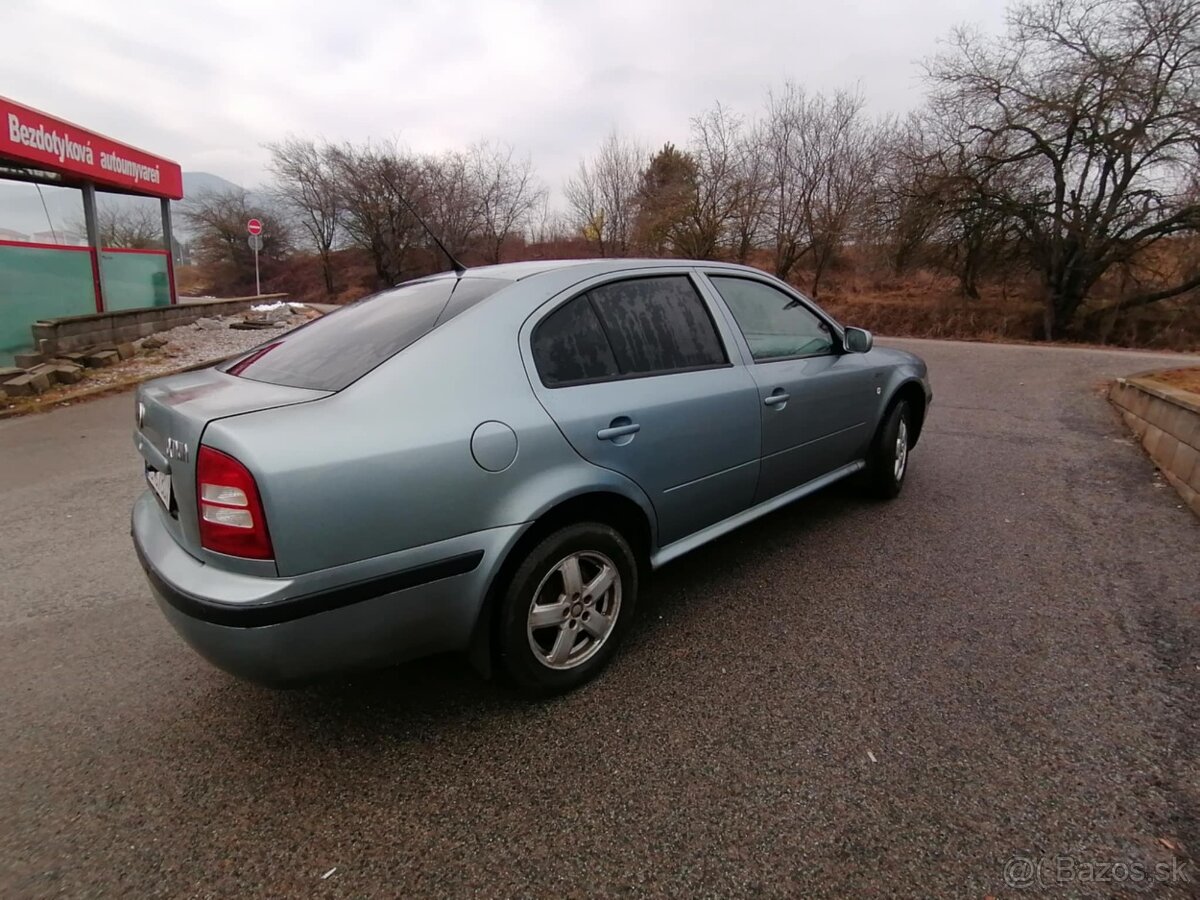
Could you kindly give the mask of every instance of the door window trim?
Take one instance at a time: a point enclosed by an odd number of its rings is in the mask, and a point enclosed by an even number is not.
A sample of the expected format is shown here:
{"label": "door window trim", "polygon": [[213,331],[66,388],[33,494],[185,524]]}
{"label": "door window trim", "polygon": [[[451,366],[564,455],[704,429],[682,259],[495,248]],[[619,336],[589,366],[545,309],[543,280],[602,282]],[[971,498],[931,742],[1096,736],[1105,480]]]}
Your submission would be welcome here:
{"label": "door window trim", "polygon": [[[774,363],[842,355],[846,354],[844,332],[839,323],[818,307],[810,299],[785,283],[767,279],[748,272],[721,270],[703,270],[703,274],[714,294],[718,297],[745,346],[747,361],[753,365],[766,365]],[[774,289],[800,302],[800,304],[828,327],[834,339],[829,350],[818,353],[800,354],[759,359],[755,358],[745,334],[732,309],[721,293],[713,278],[727,278],[755,282]]]}
{"label": "door window trim", "polygon": [[[571,289],[571,293],[561,299],[553,298],[534,312],[526,343],[529,349],[529,359],[542,387],[551,390],[596,384],[693,373],[734,367],[734,363],[727,340],[718,323],[716,312],[697,278],[695,270],[668,269],[662,270],[638,270],[631,274],[628,270],[598,279],[581,289]],[[658,370],[647,372],[619,373],[614,376],[605,376],[546,384],[534,351],[534,337],[542,322],[566,305],[600,287],[629,281],[682,276],[688,280],[707,316],[725,359],[723,363]],[[589,296],[588,305],[600,325],[615,360],[617,356],[603,319]]]}

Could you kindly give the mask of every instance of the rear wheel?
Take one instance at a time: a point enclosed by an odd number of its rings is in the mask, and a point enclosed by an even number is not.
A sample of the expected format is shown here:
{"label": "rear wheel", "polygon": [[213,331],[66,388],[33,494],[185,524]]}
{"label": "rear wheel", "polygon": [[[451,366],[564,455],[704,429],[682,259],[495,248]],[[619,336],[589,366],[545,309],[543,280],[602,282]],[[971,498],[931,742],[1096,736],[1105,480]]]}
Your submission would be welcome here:
{"label": "rear wheel", "polygon": [[869,450],[863,484],[869,494],[884,500],[897,497],[902,488],[908,465],[912,431],[911,427],[912,417],[908,401],[900,400],[891,407],[882,422]]}
{"label": "rear wheel", "polygon": [[551,694],[573,689],[594,677],[609,662],[630,622],[638,591],[637,563],[629,544],[619,532],[603,523],[582,523],[561,528],[541,541],[524,559],[505,590],[500,611],[498,654],[503,670],[518,687],[530,693]]}

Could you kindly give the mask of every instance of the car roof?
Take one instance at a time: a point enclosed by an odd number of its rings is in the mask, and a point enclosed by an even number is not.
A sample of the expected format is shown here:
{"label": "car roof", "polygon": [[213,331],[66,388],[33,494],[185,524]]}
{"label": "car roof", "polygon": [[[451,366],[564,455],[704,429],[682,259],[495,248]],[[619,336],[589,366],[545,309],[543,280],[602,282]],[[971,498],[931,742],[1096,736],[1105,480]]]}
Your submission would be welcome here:
{"label": "car roof", "polygon": [[[619,271],[631,268],[697,266],[752,270],[746,266],[724,262],[688,259],[608,257],[610,258],[558,259],[532,260],[468,268],[462,277],[489,278],[516,281],[549,272],[570,268],[591,267],[591,274],[603,274],[610,271]],[[456,277],[452,271],[429,277]]]}

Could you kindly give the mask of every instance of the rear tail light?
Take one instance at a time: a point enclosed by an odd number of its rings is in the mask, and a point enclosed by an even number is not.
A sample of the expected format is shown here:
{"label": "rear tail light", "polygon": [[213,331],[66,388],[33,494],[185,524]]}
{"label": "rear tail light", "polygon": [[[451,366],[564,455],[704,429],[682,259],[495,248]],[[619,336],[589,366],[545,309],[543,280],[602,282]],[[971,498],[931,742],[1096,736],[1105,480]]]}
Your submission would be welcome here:
{"label": "rear tail light", "polygon": [[273,550],[255,481],[246,467],[233,457],[206,446],[200,446],[197,458],[197,494],[201,543],[204,548],[215,552],[244,558],[273,559]]}

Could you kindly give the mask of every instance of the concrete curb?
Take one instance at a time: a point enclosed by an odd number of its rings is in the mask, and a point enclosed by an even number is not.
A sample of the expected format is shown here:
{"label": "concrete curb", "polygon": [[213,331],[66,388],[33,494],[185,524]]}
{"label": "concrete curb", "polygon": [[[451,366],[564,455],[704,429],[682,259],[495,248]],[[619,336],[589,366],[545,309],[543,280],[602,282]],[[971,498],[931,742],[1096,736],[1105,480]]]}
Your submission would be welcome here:
{"label": "concrete curb", "polygon": [[1150,380],[1143,374],[1117,379],[1110,388],[1109,398],[1151,459],[1196,515],[1200,518],[1200,398],[1193,394]]}

